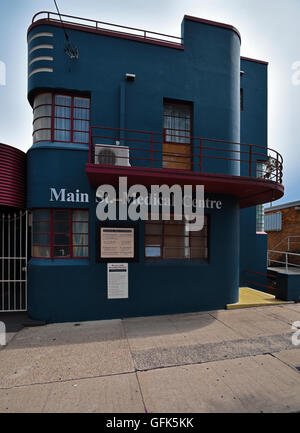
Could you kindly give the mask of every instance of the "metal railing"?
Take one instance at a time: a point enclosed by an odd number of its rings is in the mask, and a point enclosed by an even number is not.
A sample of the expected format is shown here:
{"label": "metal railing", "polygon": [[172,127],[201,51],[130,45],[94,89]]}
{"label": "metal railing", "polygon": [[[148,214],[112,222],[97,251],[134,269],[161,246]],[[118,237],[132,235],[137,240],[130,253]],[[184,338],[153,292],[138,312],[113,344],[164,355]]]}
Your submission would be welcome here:
{"label": "metal railing", "polygon": [[[300,268],[300,254],[298,253],[293,253],[285,251],[272,250],[268,250],[267,254],[268,266],[269,267],[270,267],[272,262],[273,263],[279,264],[284,266],[287,272],[289,269],[289,267],[293,267]],[[280,258],[284,255],[284,260],[279,260],[271,259],[270,256],[272,254],[280,255],[279,259]],[[290,256],[299,258],[299,264],[293,263],[289,260]]]}
{"label": "metal railing", "polygon": [[[63,23],[68,24],[77,25],[86,28],[97,30],[101,30],[108,31],[112,33],[123,34],[137,37],[141,38],[145,40],[149,40],[170,43],[178,46],[183,44],[183,40],[181,37],[169,35],[148,30],[131,27],[85,18],[69,15],[64,14],[60,14]],[[59,15],[57,13],[48,11],[40,11],[34,15],[32,19],[32,23],[33,23],[39,20],[46,20],[50,22],[60,23]]]}
{"label": "metal railing", "polygon": [[[117,164],[105,162],[106,165],[123,165],[150,168],[167,168],[204,173],[225,174],[230,174],[230,165],[235,166],[243,172],[245,176],[254,177],[258,180],[269,180],[281,185],[282,181],[283,160],[281,155],[276,151],[259,145],[240,143],[222,140],[190,136],[177,130],[157,132],[124,129],[96,126],[92,126],[90,133],[90,142],[89,163],[100,164],[95,159],[95,155],[99,155],[99,148],[120,144],[129,148],[129,152],[117,158],[124,163]],[[263,162],[257,170],[258,161]]]}
{"label": "metal railing", "polygon": [[[292,244],[296,244],[299,245],[299,249],[300,249],[300,235],[292,235],[288,236],[283,239],[271,249],[275,250],[276,249],[285,242],[287,242],[287,251],[291,251],[290,250]],[[299,241],[291,241],[291,239],[293,239],[295,238],[299,239]]]}

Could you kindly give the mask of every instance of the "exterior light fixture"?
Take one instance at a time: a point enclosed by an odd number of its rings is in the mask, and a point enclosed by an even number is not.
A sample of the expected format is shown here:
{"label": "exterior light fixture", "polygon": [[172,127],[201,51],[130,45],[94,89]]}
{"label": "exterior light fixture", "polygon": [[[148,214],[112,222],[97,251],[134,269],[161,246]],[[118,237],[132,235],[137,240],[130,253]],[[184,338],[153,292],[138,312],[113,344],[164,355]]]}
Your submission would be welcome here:
{"label": "exterior light fixture", "polygon": [[128,73],[127,72],[125,76],[127,81],[135,81],[136,75],[134,74]]}

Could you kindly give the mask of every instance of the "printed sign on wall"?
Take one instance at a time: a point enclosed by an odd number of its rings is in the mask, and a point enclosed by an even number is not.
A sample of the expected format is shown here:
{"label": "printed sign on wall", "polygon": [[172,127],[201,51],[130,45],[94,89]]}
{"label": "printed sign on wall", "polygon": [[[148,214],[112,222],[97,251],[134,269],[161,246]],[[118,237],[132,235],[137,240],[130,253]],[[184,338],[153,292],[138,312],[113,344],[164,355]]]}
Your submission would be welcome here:
{"label": "printed sign on wall", "polygon": [[121,299],[128,298],[128,263],[107,263],[107,274],[108,294],[107,292],[108,299]]}
{"label": "printed sign on wall", "polygon": [[134,228],[125,228],[101,227],[101,245],[100,258],[134,258]]}

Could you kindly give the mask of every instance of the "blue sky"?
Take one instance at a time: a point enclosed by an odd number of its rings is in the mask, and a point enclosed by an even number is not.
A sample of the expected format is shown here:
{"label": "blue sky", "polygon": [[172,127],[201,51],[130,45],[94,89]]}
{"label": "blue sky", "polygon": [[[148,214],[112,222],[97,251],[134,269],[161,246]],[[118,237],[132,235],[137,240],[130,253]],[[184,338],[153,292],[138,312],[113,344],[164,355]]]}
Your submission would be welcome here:
{"label": "blue sky", "polygon": [[[269,137],[268,146],[280,152],[284,159],[284,175],[285,195],[283,199],[276,203],[300,200],[300,80],[293,83],[292,77],[295,72],[292,67],[296,62],[300,62],[300,0],[152,0],[146,1],[133,0],[57,0],[62,13],[79,16],[176,35],[180,35],[180,26],[184,13],[231,24],[238,28],[242,36],[241,55],[269,61]],[[32,112],[26,97],[27,87],[27,53],[26,32],[33,16],[37,11],[46,10],[55,11],[53,0],[0,0],[0,68],[3,61],[6,68],[6,85],[2,85],[0,75],[0,142],[13,145],[27,152],[31,144],[32,123]]]}

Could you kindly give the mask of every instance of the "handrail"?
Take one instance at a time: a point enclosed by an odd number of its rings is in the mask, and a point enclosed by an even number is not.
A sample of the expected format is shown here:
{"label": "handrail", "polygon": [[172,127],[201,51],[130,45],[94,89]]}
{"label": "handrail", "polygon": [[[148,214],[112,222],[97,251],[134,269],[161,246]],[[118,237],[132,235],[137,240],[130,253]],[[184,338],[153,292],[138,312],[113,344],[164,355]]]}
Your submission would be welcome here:
{"label": "handrail", "polygon": [[[237,162],[247,168],[247,176],[256,178],[258,182],[268,180],[280,184],[282,183],[283,160],[281,155],[275,150],[259,145],[242,143],[211,138],[196,137],[185,133],[186,131],[174,129],[170,131],[166,129],[161,132],[148,131],[132,129],[113,128],[104,126],[91,126],[90,151],[90,155],[89,162],[94,163],[93,155],[96,147],[103,145],[113,145],[117,143],[130,147],[130,156],[120,157],[130,159],[131,165],[153,168],[161,163],[166,166],[172,162],[174,168],[182,169],[192,171],[204,172],[203,165],[203,161],[208,160],[224,160]],[[165,151],[163,148],[166,143],[172,144],[172,150]],[[255,166],[257,161],[263,162],[262,166],[258,168]],[[182,153],[182,149],[186,146],[187,153]],[[268,166],[270,161],[273,163]],[[182,168],[188,166],[191,168]]]}
{"label": "handrail", "polygon": [[[288,256],[295,256],[300,258],[300,254],[298,253],[285,252],[281,251],[273,250],[268,250],[267,253],[267,258],[269,268],[271,262],[282,264],[285,265],[285,268],[287,272],[288,270],[289,265],[290,267],[294,266],[295,267],[300,268],[300,266],[299,264],[291,263],[288,261]],[[277,254],[285,255],[285,261],[278,260],[272,259],[268,256],[271,254],[274,254],[272,253]]]}
{"label": "handrail", "polygon": [[[92,28],[96,30],[104,30],[117,33],[122,33],[138,37],[145,39],[171,43],[177,45],[183,45],[183,38],[176,36],[156,32],[143,29],[125,26],[106,22],[64,14],[60,14],[63,23],[68,24],[73,24],[85,27]],[[46,18],[38,18],[41,19],[45,19],[48,21],[55,21],[60,22],[60,18],[54,18],[51,16],[59,17],[59,13],[48,11],[40,11],[34,15],[32,19],[32,23],[39,21],[35,19],[39,16],[46,14]],[[142,34],[124,32],[105,28],[98,26],[109,26],[120,29],[124,29],[136,32],[142,32]],[[62,18],[70,18],[74,21],[67,21]],[[172,40],[158,38],[157,36],[164,37]],[[85,22],[83,23],[76,22],[79,20]],[[89,24],[84,23],[93,23],[93,25]]]}
{"label": "handrail", "polygon": [[[289,235],[284,238],[277,244],[272,248],[272,250],[276,249],[280,245],[287,240],[288,242],[288,250],[286,251],[290,251],[290,239],[293,238],[300,238],[300,235]],[[300,242],[296,242],[299,243],[300,245]]]}

